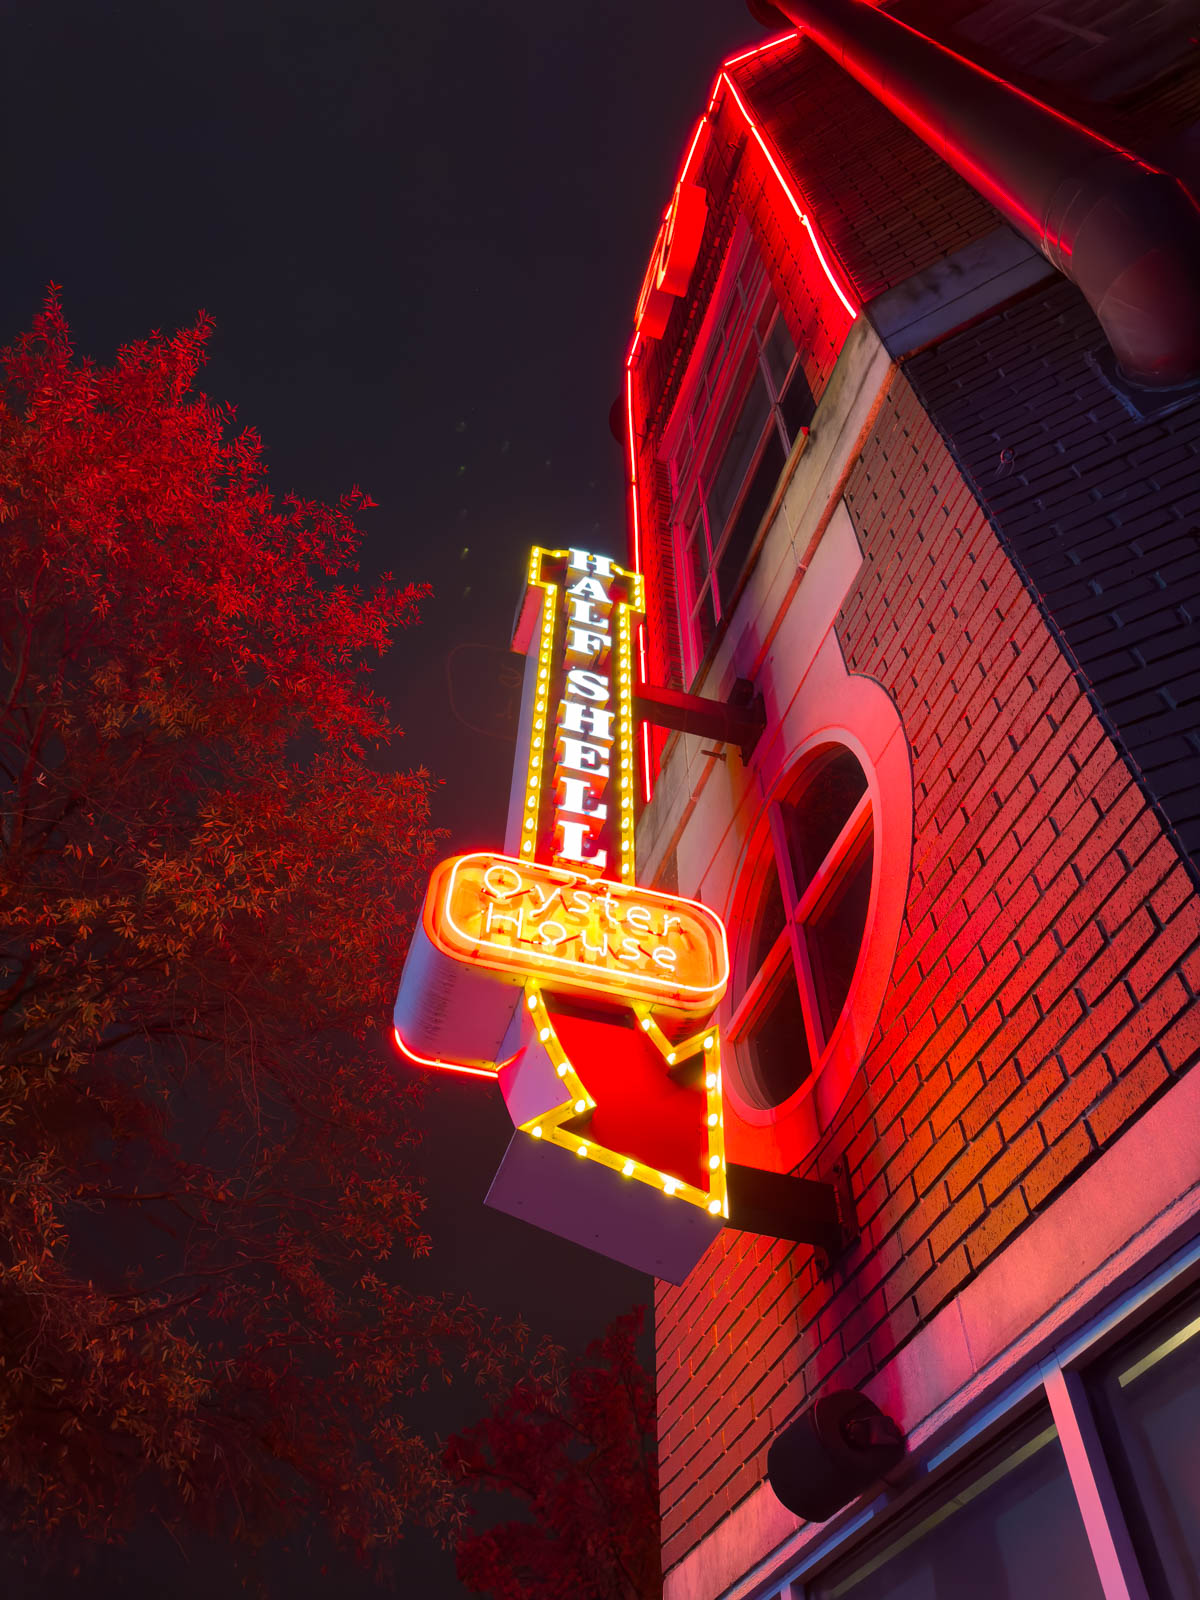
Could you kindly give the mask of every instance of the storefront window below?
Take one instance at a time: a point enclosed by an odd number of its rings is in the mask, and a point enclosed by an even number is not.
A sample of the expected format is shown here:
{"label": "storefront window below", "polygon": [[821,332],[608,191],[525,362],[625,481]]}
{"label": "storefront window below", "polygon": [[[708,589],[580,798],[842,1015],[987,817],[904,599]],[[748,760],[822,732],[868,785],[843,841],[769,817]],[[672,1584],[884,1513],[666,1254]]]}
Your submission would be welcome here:
{"label": "storefront window below", "polygon": [[1200,1595],[1200,1301],[1194,1298],[1111,1357],[1094,1375],[1095,1405],[1108,1456],[1151,1600],[1197,1600]]}
{"label": "storefront window below", "polygon": [[1043,1411],[1032,1422],[975,1465],[975,1471],[957,1480],[947,1496],[923,1506],[916,1516],[867,1545],[806,1588],[807,1600],[969,1600],[1102,1600],[1103,1592],[1073,1493],[1056,1429]]}

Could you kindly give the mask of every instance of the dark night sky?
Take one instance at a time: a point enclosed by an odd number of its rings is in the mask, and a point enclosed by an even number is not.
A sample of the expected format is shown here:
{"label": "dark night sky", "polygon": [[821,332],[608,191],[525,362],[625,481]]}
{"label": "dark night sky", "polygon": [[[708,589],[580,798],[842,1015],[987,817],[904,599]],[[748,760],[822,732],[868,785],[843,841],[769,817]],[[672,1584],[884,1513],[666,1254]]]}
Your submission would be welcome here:
{"label": "dark night sky", "polygon": [[[434,584],[422,625],[385,661],[378,678],[407,734],[396,760],[427,765],[444,781],[437,812],[457,848],[500,843],[512,748],[456,722],[447,689],[447,656],[460,645],[505,646],[528,545],[574,540],[619,554],[624,540],[621,454],[608,429],[641,273],[691,128],[722,56],[763,35],[738,0],[595,3],[338,0],[101,0],[0,1],[0,114],[4,136],[4,242],[0,260],[0,343],[27,326],[48,281],[61,282],[78,349],[105,361],[120,343],[212,312],[218,327],[202,386],[263,434],[273,488],[331,500],[357,482],[375,498],[363,566]],[[465,1080],[441,1087],[427,1110],[435,1245],[427,1281],[461,1289],[579,1350],[619,1310],[650,1297],[649,1281],[483,1208],[481,1199],[507,1138],[508,1120],[493,1087]],[[141,1542],[62,1594],[209,1596],[220,1554],[182,1569],[168,1548]],[[450,1563],[414,1539],[400,1595],[460,1596]],[[298,1558],[271,1567],[282,1593],[322,1595],[335,1584]],[[442,1430],[471,1419],[469,1394],[436,1413]],[[346,1600],[376,1591],[337,1564],[336,1587]]]}

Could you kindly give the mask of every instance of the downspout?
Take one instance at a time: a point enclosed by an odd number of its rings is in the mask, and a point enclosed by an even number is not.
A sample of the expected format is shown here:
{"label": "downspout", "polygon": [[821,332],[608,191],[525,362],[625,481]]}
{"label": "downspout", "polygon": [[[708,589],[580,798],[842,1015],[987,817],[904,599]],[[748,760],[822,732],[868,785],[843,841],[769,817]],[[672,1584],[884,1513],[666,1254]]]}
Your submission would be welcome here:
{"label": "downspout", "polygon": [[[913,131],[999,211],[1056,268],[1078,287],[1095,312],[1123,375],[1130,382],[1160,391],[1200,380],[1200,208],[1185,184],[862,0],[775,0],[776,7]],[[751,8],[761,19],[768,8],[751,0]]]}

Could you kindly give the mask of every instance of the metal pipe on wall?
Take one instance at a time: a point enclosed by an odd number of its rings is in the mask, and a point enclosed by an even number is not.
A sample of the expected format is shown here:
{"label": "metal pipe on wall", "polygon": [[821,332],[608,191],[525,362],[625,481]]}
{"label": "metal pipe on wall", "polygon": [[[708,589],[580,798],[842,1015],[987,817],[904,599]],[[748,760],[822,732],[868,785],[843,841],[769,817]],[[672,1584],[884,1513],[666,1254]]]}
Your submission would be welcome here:
{"label": "metal pipe on wall", "polygon": [[[776,0],[774,5],[982,194],[1084,294],[1100,322],[1123,375],[1134,383],[1160,389],[1200,380],[1200,208],[1185,184],[862,0]],[[766,9],[752,0],[752,10],[762,18]]]}

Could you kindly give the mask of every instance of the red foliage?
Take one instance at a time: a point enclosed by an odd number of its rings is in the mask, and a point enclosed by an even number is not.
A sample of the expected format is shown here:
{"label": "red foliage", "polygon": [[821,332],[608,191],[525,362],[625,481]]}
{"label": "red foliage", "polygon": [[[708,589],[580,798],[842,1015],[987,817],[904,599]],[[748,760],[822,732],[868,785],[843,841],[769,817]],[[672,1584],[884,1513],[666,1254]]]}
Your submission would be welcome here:
{"label": "red foliage", "polygon": [[393,1078],[378,1044],[432,848],[427,774],[372,770],[367,760],[393,733],[364,676],[397,627],[414,620],[421,591],[385,580],[367,596],[351,585],[360,493],[333,508],[269,494],[256,436],[192,389],[210,324],[124,348],[111,368],[76,360],[55,294],[31,332],[3,355],[0,421],[0,1505],[10,1526],[110,1538],[141,1513],[253,1540],[318,1515],[358,1552],[385,1547],[408,1517],[432,1515],[445,1486],[437,1459],[404,1424],[403,1397],[459,1364],[495,1376],[502,1337],[472,1305],[414,1296],[397,1287],[388,1256],[426,1252],[410,1089]]}
{"label": "red foliage", "polygon": [[530,1520],[510,1521],[459,1537],[457,1556],[458,1574],[473,1591],[503,1600],[657,1600],[661,1593],[654,1387],[635,1350],[643,1315],[640,1309],[615,1320],[602,1339],[589,1346],[586,1360],[564,1377],[556,1371],[521,1381],[486,1420],[450,1440],[444,1461],[454,1477],[471,1491],[483,1490],[527,1501]]}

